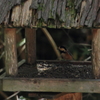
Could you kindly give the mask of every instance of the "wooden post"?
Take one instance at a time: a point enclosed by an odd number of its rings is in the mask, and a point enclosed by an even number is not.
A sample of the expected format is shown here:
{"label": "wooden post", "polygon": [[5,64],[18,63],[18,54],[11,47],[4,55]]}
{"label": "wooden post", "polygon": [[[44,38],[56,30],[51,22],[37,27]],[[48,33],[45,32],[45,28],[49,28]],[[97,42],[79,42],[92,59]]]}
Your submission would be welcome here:
{"label": "wooden post", "polygon": [[92,32],[93,32],[93,36],[92,47],[92,56],[93,70],[95,79],[100,79],[100,29],[93,29]]}
{"label": "wooden post", "polygon": [[25,29],[26,43],[26,61],[28,64],[32,64],[36,62],[36,29],[26,28]]}
{"label": "wooden post", "polygon": [[4,32],[5,32],[4,40],[5,42],[5,65],[6,75],[9,76],[16,76],[17,72],[17,55],[16,40],[16,29],[14,28],[5,28]]}

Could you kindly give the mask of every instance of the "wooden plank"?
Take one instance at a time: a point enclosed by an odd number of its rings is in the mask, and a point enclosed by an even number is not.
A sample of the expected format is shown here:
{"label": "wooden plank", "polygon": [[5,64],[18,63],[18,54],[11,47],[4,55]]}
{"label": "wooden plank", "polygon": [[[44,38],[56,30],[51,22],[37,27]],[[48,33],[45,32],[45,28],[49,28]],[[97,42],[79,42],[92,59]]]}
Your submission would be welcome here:
{"label": "wooden plank", "polygon": [[15,76],[17,73],[17,55],[16,42],[16,29],[14,28],[5,28],[5,40],[4,38],[5,42],[5,63],[6,75],[9,76]]}
{"label": "wooden plank", "polygon": [[26,62],[30,64],[32,64],[36,62],[36,29],[26,28],[25,28],[26,42]]}
{"label": "wooden plank", "polygon": [[42,92],[79,92],[94,93],[100,93],[100,81],[99,79],[95,80],[94,79],[90,80],[76,79],[78,80],[72,79],[48,79],[44,78],[46,79],[38,78],[7,78],[3,79],[3,91],[27,91]]}

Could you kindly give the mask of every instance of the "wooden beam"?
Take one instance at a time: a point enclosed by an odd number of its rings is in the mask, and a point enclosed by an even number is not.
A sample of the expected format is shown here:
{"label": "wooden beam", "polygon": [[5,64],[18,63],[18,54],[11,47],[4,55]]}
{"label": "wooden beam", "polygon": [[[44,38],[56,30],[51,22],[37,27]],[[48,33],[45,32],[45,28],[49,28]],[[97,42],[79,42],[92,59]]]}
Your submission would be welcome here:
{"label": "wooden beam", "polygon": [[92,32],[93,32],[93,36],[92,47],[92,55],[93,69],[94,75],[96,79],[100,79],[100,29],[93,29]]}
{"label": "wooden beam", "polygon": [[36,62],[36,29],[26,28],[25,29],[26,43],[26,61],[27,63],[32,64]]}
{"label": "wooden beam", "polygon": [[17,67],[17,55],[16,40],[16,29],[14,28],[5,28],[4,32],[5,34],[5,40],[4,38],[5,44],[5,63],[6,75],[9,76],[16,76],[16,75],[18,71],[16,70],[18,70]]}
{"label": "wooden beam", "polygon": [[98,78],[97,80],[93,79],[89,80],[83,79],[52,79],[48,78],[50,79],[44,78],[45,79],[41,78],[7,78],[3,79],[3,84],[2,82],[3,86],[2,84],[3,88],[2,86],[3,91],[27,91],[34,92],[32,91],[37,92],[79,92],[94,93],[100,93],[100,81]]}

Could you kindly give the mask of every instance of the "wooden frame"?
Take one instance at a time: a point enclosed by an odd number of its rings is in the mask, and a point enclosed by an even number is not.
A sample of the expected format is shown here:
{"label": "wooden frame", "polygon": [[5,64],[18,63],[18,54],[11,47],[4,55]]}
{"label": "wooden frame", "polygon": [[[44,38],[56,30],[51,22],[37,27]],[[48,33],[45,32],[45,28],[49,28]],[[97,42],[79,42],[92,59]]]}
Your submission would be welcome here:
{"label": "wooden frame", "polygon": [[[99,93],[100,91],[100,80],[98,79],[81,80],[77,79],[52,79],[36,78],[16,78],[2,77],[0,80],[0,89],[4,91],[27,91],[44,92],[84,92]],[[9,64],[6,64],[6,75],[9,76],[16,76],[18,68],[17,63],[16,46],[15,47],[16,43],[15,41],[16,35],[15,37],[16,29],[14,28],[10,28],[12,29],[7,28],[6,30],[5,28],[5,53],[6,57],[5,62]],[[36,43],[35,41],[36,37],[35,35],[37,34],[31,34],[36,31],[35,30],[27,28],[25,31],[26,37],[28,42],[26,43],[27,47],[27,51],[32,53],[29,54],[28,52],[26,55],[27,57],[25,58],[29,57],[31,59],[27,59],[27,61],[29,64],[33,64],[35,62],[36,58]],[[33,44],[31,44],[32,48],[31,50],[29,45],[33,40]],[[11,74],[9,71],[13,68],[15,71],[14,73],[13,70]],[[16,61],[12,64],[12,59]],[[10,56],[9,54],[12,50],[12,54]],[[10,59],[9,61],[7,57],[10,57]],[[33,36],[33,38],[29,38]],[[10,38],[11,40],[9,43]],[[94,46],[93,48],[95,49]],[[31,56],[29,55],[32,54]],[[96,32],[98,32],[97,30]],[[12,49],[13,47],[13,51]],[[49,83],[49,87],[48,85]],[[28,33],[29,32],[31,33]],[[95,71],[96,73],[96,70]]]}
{"label": "wooden frame", "polygon": [[[26,48],[26,63],[27,63],[33,67],[33,64],[36,64],[36,30],[34,29],[30,29],[33,27],[36,28],[40,27],[57,28],[65,28],[70,29],[74,27],[75,28],[88,27],[100,27],[100,19],[99,21],[100,13],[99,8],[100,1],[98,0],[92,0],[88,1],[82,0],[75,0],[75,2],[68,0],[63,0],[65,1],[59,0],[48,0],[44,2],[36,0],[28,0],[24,2],[20,1],[22,0],[17,1],[15,0],[10,2],[6,0],[5,2],[1,1],[1,12],[0,24],[5,26],[6,27],[26,27],[24,26],[32,27],[30,28],[25,28]],[[99,54],[100,50],[100,41],[99,37],[100,33],[100,29],[96,29],[92,31],[94,35],[92,48],[93,48],[92,52],[93,68],[95,79],[87,79],[89,80],[83,79],[61,79],[31,78],[20,78],[12,77],[17,75],[18,71],[17,53],[16,46],[16,28],[5,28],[5,57],[5,62],[6,78],[4,73],[4,75],[0,77],[0,90],[5,91],[29,91],[34,92],[32,91],[39,92],[80,92],[99,93],[100,91],[100,62],[100,58]],[[91,18],[91,16],[93,12],[93,16]],[[3,10],[4,13],[2,13]]]}

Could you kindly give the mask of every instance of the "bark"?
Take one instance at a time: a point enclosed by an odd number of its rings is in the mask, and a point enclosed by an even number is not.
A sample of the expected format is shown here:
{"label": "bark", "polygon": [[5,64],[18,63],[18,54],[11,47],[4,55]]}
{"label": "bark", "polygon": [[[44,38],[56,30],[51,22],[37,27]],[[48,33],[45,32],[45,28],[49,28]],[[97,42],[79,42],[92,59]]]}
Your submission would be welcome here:
{"label": "bark", "polygon": [[18,72],[17,65],[17,55],[16,42],[16,29],[14,28],[5,28],[5,65],[6,75],[9,76],[16,76],[17,72]]}
{"label": "bark", "polygon": [[100,13],[100,0],[22,0],[24,1],[18,0],[11,0],[9,4],[9,0],[1,0],[0,5],[0,24],[3,23],[8,27],[22,27],[26,26],[31,27],[42,27],[57,28],[70,28],[91,27],[100,27],[100,23],[99,19]]}

